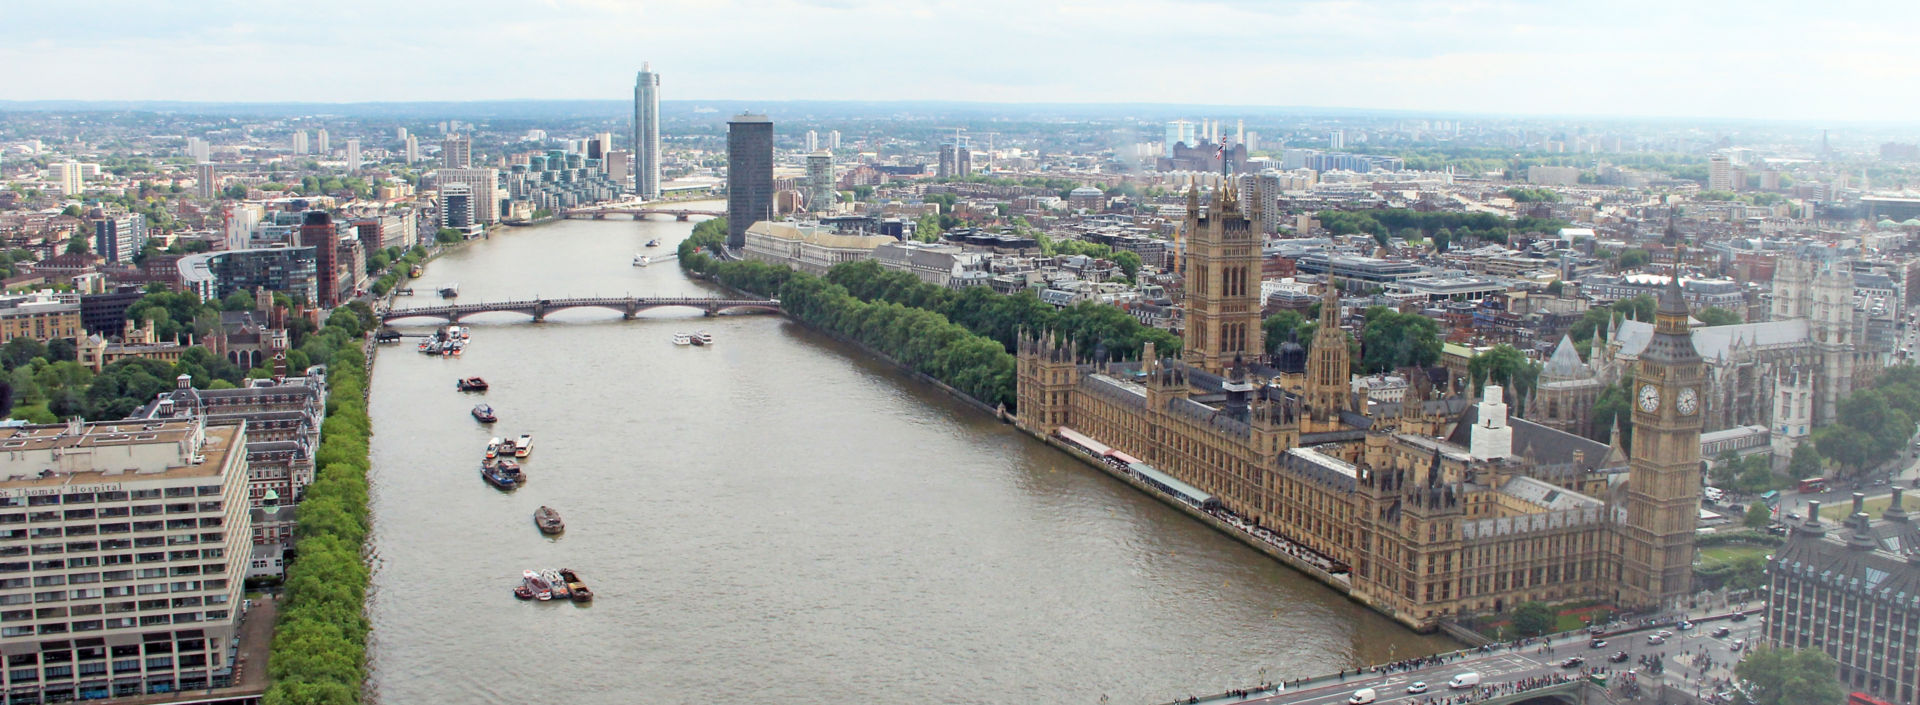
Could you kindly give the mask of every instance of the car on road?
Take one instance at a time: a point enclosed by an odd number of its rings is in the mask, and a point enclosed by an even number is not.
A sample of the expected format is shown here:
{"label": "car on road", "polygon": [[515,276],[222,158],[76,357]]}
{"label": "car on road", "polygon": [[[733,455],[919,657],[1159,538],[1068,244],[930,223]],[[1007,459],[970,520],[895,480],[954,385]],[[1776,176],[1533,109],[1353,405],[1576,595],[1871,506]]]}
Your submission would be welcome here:
{"label": "car on road", "polygon": [[1666,630],[1658,630],[1657,635],[1663,638],[1670,638],[1673,636],[1673,632]]}
{"label": "car on road", "polygon": [[1347,701],[1349,705],[1370,705],[1376,702],[1377,698],[1376,691],[1371,688],[1366,688],[1356,691]]}
{"label": "car on road", "polygon": [[1650,645],[1661,645],[1666,642],[1666,638],[1656,634],[1654,635],[1649,635],[1646,642]]}
{"label": "car on road", "polygon": [[1731,633],[1729,628],[1723,626],[1715,629],[1711,632],[1711,636],[1718,638],[1725,638]]}
{"label": "car on road", "polygon": [[1690,621],[1682,620],[1677,626],[1678,630],[1685,631],[1694,629],[1696,625]]}
{"label": "car on road", "polygon": [[1617,651],[1608,657],[1608,661],[1614,663],[1619,663],[1627,661],[1630,657],[1626,651]]}
{"label": "car on road", "polygon": [[1597,638],[1589,641],[1589,649],[1600,649],[1606,647],[1608,642],[1606,640]]}
{"label": "car on road", "polygon": [[1743,622],[1747,621],[1748,617],[1747,613],[1736,613],[1729,619],[1733,622]]}
{"label": "car on road", "polygon": [[1427,683],[1423,681],[1416,681],[1405,688],[1407,694],[1422,694],[1429,692],[1429,687]]}
{"label": "car on road", "polygon": [[1585,663],[1584,658],[1575,656],[1566,659],[1561,662],[1560,667],[1567,669],[1572,669],[1581,667]]}
{"label": "car on road", "polygon": [[1448,685],[1450,689],[1458,690],[1472,688],[1480,685],[1482,678],[1478,672],[1464,672],[1456,675],[1450,680]]}

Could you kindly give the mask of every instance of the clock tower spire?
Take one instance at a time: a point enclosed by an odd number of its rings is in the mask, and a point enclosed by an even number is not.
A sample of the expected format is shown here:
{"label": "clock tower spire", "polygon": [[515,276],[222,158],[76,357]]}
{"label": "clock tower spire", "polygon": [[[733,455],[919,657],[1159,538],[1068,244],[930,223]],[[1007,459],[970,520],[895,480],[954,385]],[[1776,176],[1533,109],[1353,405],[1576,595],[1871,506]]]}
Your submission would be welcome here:
{"label": "clock tower spire", "polygon": [[1682,292],[1677,254],[1673,277],[1658,299],[1654,334],[1638,362],[1632,394],[1634,426],[1622,543],[1621,604],[1634,608],[1655,608],[1689,591],[1701,479],[1699,440],[1702,424],[1700,391],[1705,369],[1693,343],[1688,306]]}

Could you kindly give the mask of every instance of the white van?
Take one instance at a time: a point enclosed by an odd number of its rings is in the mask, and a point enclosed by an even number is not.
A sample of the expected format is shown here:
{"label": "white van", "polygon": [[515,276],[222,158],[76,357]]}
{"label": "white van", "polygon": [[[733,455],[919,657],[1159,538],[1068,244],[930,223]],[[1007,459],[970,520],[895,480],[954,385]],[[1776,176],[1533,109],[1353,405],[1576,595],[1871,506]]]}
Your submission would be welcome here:
{"label": "white van", "polygon": [[1450,689],[1466,689],[1476,687],[1481,683],[1482,679],[1481,675],[1476,672],[1466,672],[1455,675],[1450,681],[1448,685]]}
{"label": "white van", "polygon": [[1365,688],[1357,691],[1351,696],[1347,702],[1351,705],[1370,705],[1376,702],[1377,698],[1375,690],[1371,688]]}

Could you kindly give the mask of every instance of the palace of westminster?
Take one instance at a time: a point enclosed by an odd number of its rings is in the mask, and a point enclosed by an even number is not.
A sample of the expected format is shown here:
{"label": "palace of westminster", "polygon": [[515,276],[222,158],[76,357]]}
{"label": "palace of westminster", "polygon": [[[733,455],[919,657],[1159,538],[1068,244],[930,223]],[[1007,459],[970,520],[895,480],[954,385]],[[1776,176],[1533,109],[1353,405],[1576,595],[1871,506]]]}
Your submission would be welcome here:
{"label": "palace of westminster", "polygon": [[1195,189],[1188,194],[1185,324],[1182,357],[1163,360],[1149,344],[1138,361],[1085,364],[1072,344],[1052,338],[1027,337],[1018,349],[1017,422],[1025,431],[1044,436],[1089,438],[1214,496],[1223,510],[1274,533],[1343,570],[1350,596],[1418,629],[1430,629],[1448,617],[1504,611],[1522,602],[1591,599],[1629,610],[1653,609],[1689,592],[1701,478],[1700,437],[1712,387],[1691,331],[1688,308],[1676,282],[1658,296],[1656,323],[1632,334],[1633,418],[1632,450],[1597,442],[1567,430],[1508,416],[1501,387],[1489,384],[1474,404],[1454,381],[1436,386],[1419,374],[1403,402],[1367,405],[1352,392],[1348,334],[1340,328],[1336,287],[1328,285],[1303,375],[1249,363],[1262,352],[1259,213],[1244,213],[1231,187],[1223,187],[1204,215]]}

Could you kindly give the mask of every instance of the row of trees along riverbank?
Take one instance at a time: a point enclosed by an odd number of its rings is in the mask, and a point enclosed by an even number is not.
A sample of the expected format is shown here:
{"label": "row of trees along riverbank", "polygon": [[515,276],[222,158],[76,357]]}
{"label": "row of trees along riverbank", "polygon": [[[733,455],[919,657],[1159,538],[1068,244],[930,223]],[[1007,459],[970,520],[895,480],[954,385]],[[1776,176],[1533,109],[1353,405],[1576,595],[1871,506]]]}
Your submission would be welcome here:
{"label": "row of trees along riverbank", "polygon": [[369,625],[362,611],[371,573],[362,552],[370,527],[367,507],[370,426],[366,400],[367,371],[363,342],[373,320],[340,308],[310,337],[325,344],[326,356],[313,362],[327,365],[329,390],[320,444],[315,454],[316,477],[300,503],[295,533],[295,559],[289,563],[267,666],[271,683],[263,701],[268,705],[350,705],[359,702],[365,673],[364,658]]}
{"label": "row of trees along riverbank", "polygon": [[784,267],[755,262],[722,262],[705,253],[725,242],[726,220],[718,219],[701,222],[680,246],[679,261],[684,269],[711,277],[730,287],[780,299],[788,316],[830,332],[851,338],[990,405],[1015,406],[1015,362],[1012,355],[1021,331],[1052,331],[1077,344],[1082,356],[1091,360],[1103,350],[1109,360],[1137,358],[1145,342],[1152,341],[1163,354],[1178,355],[1181,341],[1167,332],[1147,327],[1116,306],[1087,302],[1061,310],[1042,302],[1031,292],[1003,296],[983,286],[957,290],[924,283],[910,273],[886,270],[871,260],[837,265],[824,277],[795,272]]}

